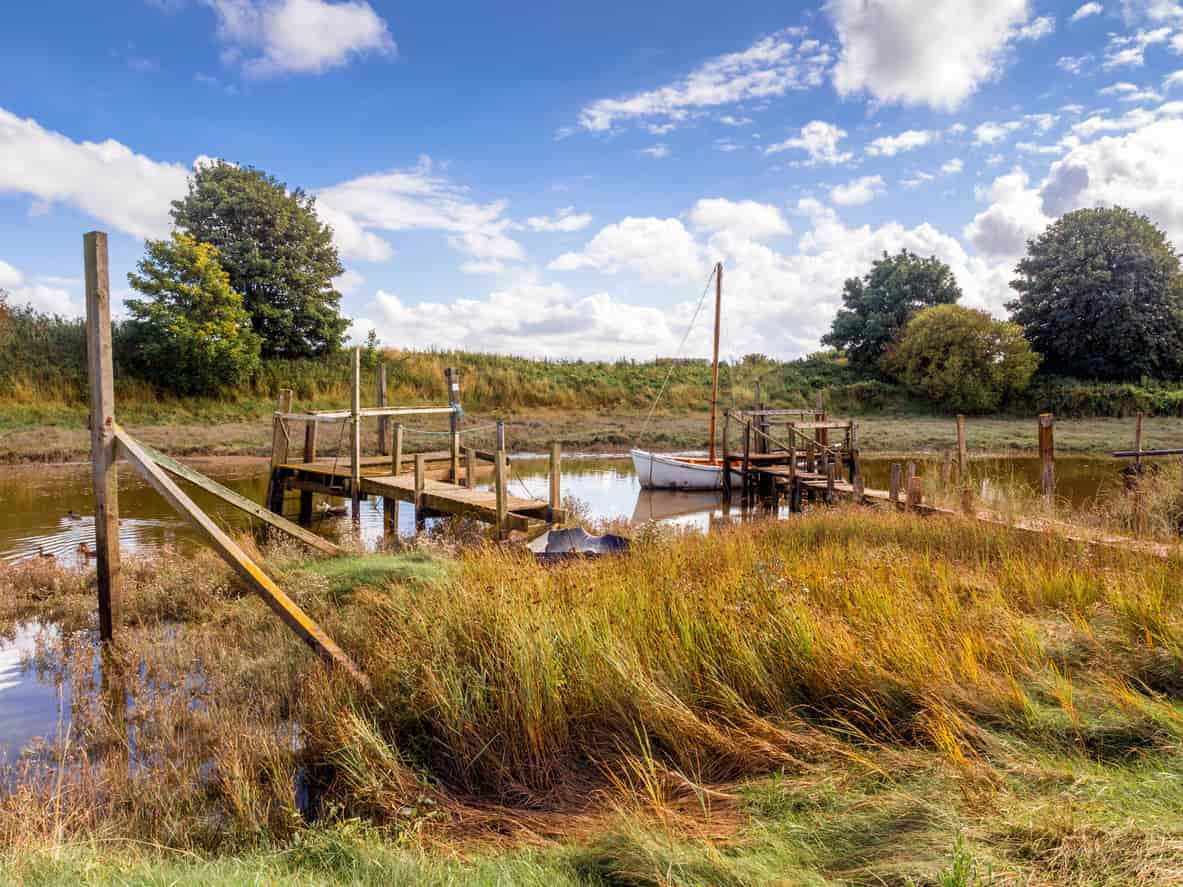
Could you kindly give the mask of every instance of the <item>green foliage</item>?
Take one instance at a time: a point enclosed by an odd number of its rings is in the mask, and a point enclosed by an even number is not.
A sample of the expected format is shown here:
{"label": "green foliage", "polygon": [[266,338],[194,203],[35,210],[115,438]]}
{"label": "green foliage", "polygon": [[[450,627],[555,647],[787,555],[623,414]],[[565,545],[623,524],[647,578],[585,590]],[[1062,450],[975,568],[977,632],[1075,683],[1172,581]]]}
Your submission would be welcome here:
{"label": "green foliage", "polygon": [[949,304],[924,309],[912,317],[883,362],[892,376],[919,395],[954,410],[973,412],[996,411],[1003,401],[1025,390],[1039,363],[1039,356],[1033,352],[1018,325],[995,320],[985,312]]}
{"label": "green foliage", "polygon": [[145,300],[127,300],[127,307],[133,319],[129,329],[134,359],[143,375],[170,390],[187,394],[209,393],[244,382],[258,366],[260,339],[250,328],[250,321],[239,294],[231,288],[226,271],[219,265],[217,248],[176,232],[170,241],[149,241],[146,245],[148,255],[138,264],[140,274],[127,275],[132,287],[149,298]]}
{"label": "green foliage", "polygon": [[1019,276],[1011,285],[1021,295],[1007,306],[1037,351],[1043,355],[1048,372],[1091,379],[1133,380],[1143,376],[1175,377],[1183,366],[1183,278],[1176,252],[1162,230],[1144,216],[1120,207],[1077,210],[1060,218],[1028,245],[1028,252],[1015,269]]}
{"label": "green foliage", "polygon": [[190,181],[187,197],[173,202],[172,216],[178,229],[217,247],[234,291],[241,293],[254,328],[262,338],[264,356],[307,357],[321,355],[339,348],[349,321],[339,315],[340,294],[331,281],[344,270],[332,241],[332,230],[317,217],[314,199],[298,188],[288,191],[286,185],[261,170],[219,162],[201,166]]}
{"label": "green foliage", "polygon": [[1086,381],[1068,378],[1038,376],[1023,399],[1028,412],[1039,411],[1050,411],[1061,417],[1089,418],[1098,417],[1130,417],[1140,412],[1154,416],[1178,416],[1183,414],[1183,384],[1161,382],[1145,379],[1137,383]]}
{"label": "green foliage", "polygon": [[929,306],[955,303],[961,296],[961,291],[950,268],[936,257],[922,258],[904,249],[894,256],[884,253],[864,277],[846,279],[842,298],[844,306],[836,315],[829,333],[821,340],[824,344],[845,350],[855,366],[865,371],[875,370],[891,342],[915,312]]}

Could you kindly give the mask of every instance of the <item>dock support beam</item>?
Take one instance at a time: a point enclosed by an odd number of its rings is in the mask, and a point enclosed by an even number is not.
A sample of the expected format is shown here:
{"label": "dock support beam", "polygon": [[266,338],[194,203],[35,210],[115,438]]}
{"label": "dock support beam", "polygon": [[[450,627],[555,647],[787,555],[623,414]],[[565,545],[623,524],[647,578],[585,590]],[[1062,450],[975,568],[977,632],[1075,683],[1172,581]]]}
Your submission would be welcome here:
{"label": "dock support beam", "polygon": [[283,479],[279,474],[279,467],[287,462],[289,457],[289,445],[286,421],[279,415],[291,411],[293,399],[292,389],[282,388],[277,398],[277,414],[273,420],[273,436],[271,462],[271,472],[267,496],[267,508],[277,514],[281,514],[283,509],[284,487]]}
{"label": "dock support beam", "polygon": [[893,506],[898,506],[900,498],[901,467],[899,463],[892,463],[890,469],[889,500]]}
{"label": "dock support beam", "polygon": [[967,464],[968,458],[966,436],[966,419],[965,415],[958,414],[956,418],[958,458],[958,470],[959,482],[963,483],[967,482]]}
{"label": "dock support beam", "polygon": [[414,459],[414,505],[416,529],[421,529],[424,519],[424,513],[425,461],[424,453],[416,453]]}
{"label": "dock support beam", "polygon": [[477,453],[476,449],[472,447],[465,448],[465,486],[469,489],[475,489],[477,477]]}
{"label": "dock support beam", "polygon": [[403,457],[403,445],[404,429],[402,423],[396,423],[394,433],[394,443],[392,453],[392,474],[396,476],[402,473]]}
{"label": "dock support beam", "polygon": [[561,508],[561,443],[557,442],[551,442],[549,474],[549,503],[548,522],[554,523]]}
{"label": "dock support beam", "polygon": [[496,529],[498,539],[503,541],[506,537],[508,511],[507,488],[507,463],[505,447],[505,431],[503,422],[498,420],[496,430],[496,447],[494,455],[494,477],[497,519]]}
{"label": "dock support beam", "polygon": [[360,358],[361,348],[358,346],[353,349],[352,360],[351,421],[351,482],[350,486],[351,500],[351,518],[355,524],[360,522],[361,483],[361,442],[360,403]]}
{"label": "dock support beam", "polygon": [[[303,462],[307,464],[315,462],[317,455],[318,423],[314,420],[306,423],[305,428],[305,434]],[[314,494],[310,491],[305,490],[300,492],[300,504],[299,521],[303,524],[311,523]]]}
{"label": "dock support beam", "polygon": [[1041,463],[1041,491],[1049,506],[1054,504],[1055,492],[1054,418],[1053,413],[1041,413],[1039,417],[1039,448]]}
{"label": "dock support beam", "polygon": [[96,231],[84,234],[84,263],[88,373],[89,379],[90,423],[94,494],[98,608],[101,641],[111,641],[121,620],[121,564],[118,522],[119,518],[113,383],[113,362],[110,320],[110,301],[107,234]]}

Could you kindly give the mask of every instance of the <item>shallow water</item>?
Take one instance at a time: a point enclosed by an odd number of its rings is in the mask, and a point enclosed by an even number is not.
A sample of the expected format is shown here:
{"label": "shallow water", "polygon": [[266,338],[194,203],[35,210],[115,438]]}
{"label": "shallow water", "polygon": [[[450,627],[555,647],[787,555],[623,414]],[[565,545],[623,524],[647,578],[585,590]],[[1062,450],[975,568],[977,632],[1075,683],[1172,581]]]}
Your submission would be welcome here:
{"label": "shallow water", "polygon": [[[85,565],[87,557],[79,548],[93,547],[94,528],[89,465],[0,468],[0,559],[10,560],[50,555],[69,565]],[[705,529],[722,510],[718,493],[642,491],[629,458],[565,457],[561,481],[563,496],[578,499],[586,515],[594,519],[624,519],[636,524],[656,520]],[[52,741],[69,720],[69,688],[53,676],[39,676],[27,664],[41,632],[54,630],[31,624],[19,627],[14,638],[0,641],[0,759],[9,761],[37,735]],[[130,468],[120,467],[120,535],[123,552],[147,556],[164,548],[189,549],[200,544],[196,535]],[[1119,465],[1114,459],[1072,458],[1057,461],[1058,495],[1078,506],[1093,500],[1102,484],[1116,482]],[[200,469],[254,501],[263,501],[267,482],[267,466],[259,463],[213,464]],[[974,475],[1037,489],[1040,466],[1037,458],[974,460]],[[510,475],[511,493],[536,498],[547,497],[547,459],[523,459],[513,461]],[[202,491],[190,491],[194,499],[228,530],[245,530],[251,519]],[[360,534],[368,546],[380,542],[384,526],[381,500],[372,499],[360,505]],[[889,460],[865,460],[865,477],[868,487],[886,488],[891,466]],[[313,528],[331,537],[350,530],[349,517],[322,519]],[[414,533],[414,515],[409,505],[400,503],[398,527],[402,534]],[[921,473],[940,470],[939,462],[922,463]],[[291,493],[287,505],[293,516],[298,500]]]}

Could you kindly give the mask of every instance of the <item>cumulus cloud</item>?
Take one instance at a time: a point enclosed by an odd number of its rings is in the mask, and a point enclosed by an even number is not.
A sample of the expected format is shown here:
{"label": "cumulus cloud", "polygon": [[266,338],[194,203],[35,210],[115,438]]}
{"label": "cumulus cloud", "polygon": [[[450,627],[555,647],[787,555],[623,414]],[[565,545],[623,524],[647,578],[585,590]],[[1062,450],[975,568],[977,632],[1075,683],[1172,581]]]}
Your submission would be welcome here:
{"label": "cumulus cloud", "polygon": [[1024,252],[1027,241],[1042,231],[1051,220],[1044,214],[1038,192],[1029,188],[1029,177],[1022,169],[1018,168],[997,178],[981,196],[989,200],[991,205],[977,216],[964,230],[963,235],[978,251],[993,259],[1002,260],[1008,264]]}
{"label": "cumulus cloud", "polygon": [[815,120],[805,125],[801,130],[800,135],[769,146],[764,151],[769,155],[791,150],[801,150],[807,152],[809,165],[825,164],[834,165],[847,162],[854,156],[851,152],[841,150],[839,144],[847,135],[846,131],[833,124]]}
{"label": "cumulus cloud", "polygon": [[1004,140],[1023,125],[1017,121],[1010,121],[1001,123],[989,121],[976,127],[974,131],[975,142],[980,145],[986,145],[995,144]]}
{"label": "cumulus cloud", "polygon": [[941,166],[940,170],[943,175],[953,175],[958,174],[964,170],[964,162],[959,158],[952,158]]}
{"label": "cumulus cloud", "polygon": [[590,268],[609,273],[632,271],[650,280],[696,279],[708,264],[695,239],[678,219],[627,217],[621,221],[602,228],[581,251],[564,253],[549,264],[551,270],[565,271]]}
{"label": "cumulus cloud", "polygon": [[1171,37],[1172,30],[1169,26],[1152,30],[1140,30],[1131,35],[1114,34],[1110,36],[1103,65],[1107,71],[1119,67],[1142,67],[1145,63],[1145,52],[1148,47],[1165,42]]}
{"label": "cumulus cloud", "polygon": [[347,64],[355,58],[369,54],[392,55],[397,50],[386,21],[364,0],[329,2],[325,0],[202,0],[217,13],[219,38],[230,47],[223,53],[224,60],[241,65],[247,76],[266,77],[289,73],[318,73]]}
{"label": "cumulus cloud", "polygon": [[1034,41],[1039,40],[1055,32],[1055,18],[1050,16],[1043,16],[1033,20],[1016,31],[1016,39]]}
{"label": "cumulus cloud", "polygon": [[860,177],[830,189],[830,198],[835,204],[846,206],[865,204],[886,192],[884,179],[878,175]]}
{"label": "cumulus cloud", "polygon": [[622,120],[658,118],[669,124],[680,122],[701,109],[731,105],[744,101],[773,98],[794,90],[809,88],[821,82],[823,72],[831,60],[826,47],[816,41],[794,42],[800,31],[785,30],[761,39],[743,51],[726,54],[710,59],[684,78],[657,88],[622,97],[598,100],[584,107],[579,116],[579,125],[587,131],[602,132],[610,130]]}
{"label": "cumulus cloud", "polygon": [[[1028,0],[829,0],[826,8],[841,41],[841,53],[834,71],[834,83],[841,96],[866,91],[883,103],[922,104],[944,111],[956,110],[983,83],[1000,75],[1010,45],[1022,36],[1029,15]],[[1046,25],[1040,25],[1026,35],[1033,36]]]}
{"label": "cumulus cloud", "polygon": [[748,200],[735,202],[725,198],[700,199],[691,211],[690,218],[695,230],[710,232],[729,232],[758,241],[772,237],[791,233],[791,229],[780,210],[775,206]]}
{"label": "cumulus cloud", "polygon": [[867,147],[866,153],[871,156],[881,156],[890,157],[928,145],[936,138],[937,134],[927,130],[908,130],[894,136],[887,136],[874,139]]}
{"label": "cumulus cloud", "polygon": [[642,149],[640,153],[644,154],[654,159],[663,159],[670,156],[671,151],[667,145],[661,143]]}
{"label": "cumulus cloud", "polygon": [[526,219],[526,227],[535,232],[573,232],[581,230],[590,225],[592,218],[591,214],[585,213],[577,213],[573,205],[559,209],[554,216],[534,216]]}
{"label": "cumulus cloud", "polygon": [[1103,11],[1103,6],[1098,2],[1088,2],[1078,7],[1069,20],[1074,23],[1078,22],[1089,17],[1101,14]]}
{"label": "cumulus cloud", "polygon": [[1079,74],[1089,62],[1093,61],[1093,56],[1089,54],[1079,56],[1063,56],[1058,59],[1056,65],[1062,70],[1070,74]]}

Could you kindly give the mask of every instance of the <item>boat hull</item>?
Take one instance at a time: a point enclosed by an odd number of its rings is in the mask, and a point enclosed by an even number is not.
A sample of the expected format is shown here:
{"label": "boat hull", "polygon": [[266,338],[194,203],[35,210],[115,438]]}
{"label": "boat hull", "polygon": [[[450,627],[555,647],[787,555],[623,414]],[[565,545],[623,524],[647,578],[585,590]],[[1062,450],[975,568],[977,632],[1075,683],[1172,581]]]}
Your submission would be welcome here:
{"label": "boat hull", "polygon": [[[721,490],[723,483],[723,470],[721,465],[709,463],[705,460],[685,459],[633,449],[630,453],[639,480],[643,489],[712,490]],[[731,487],[742,486],[742,477],[739,471],[731,469]]]}

